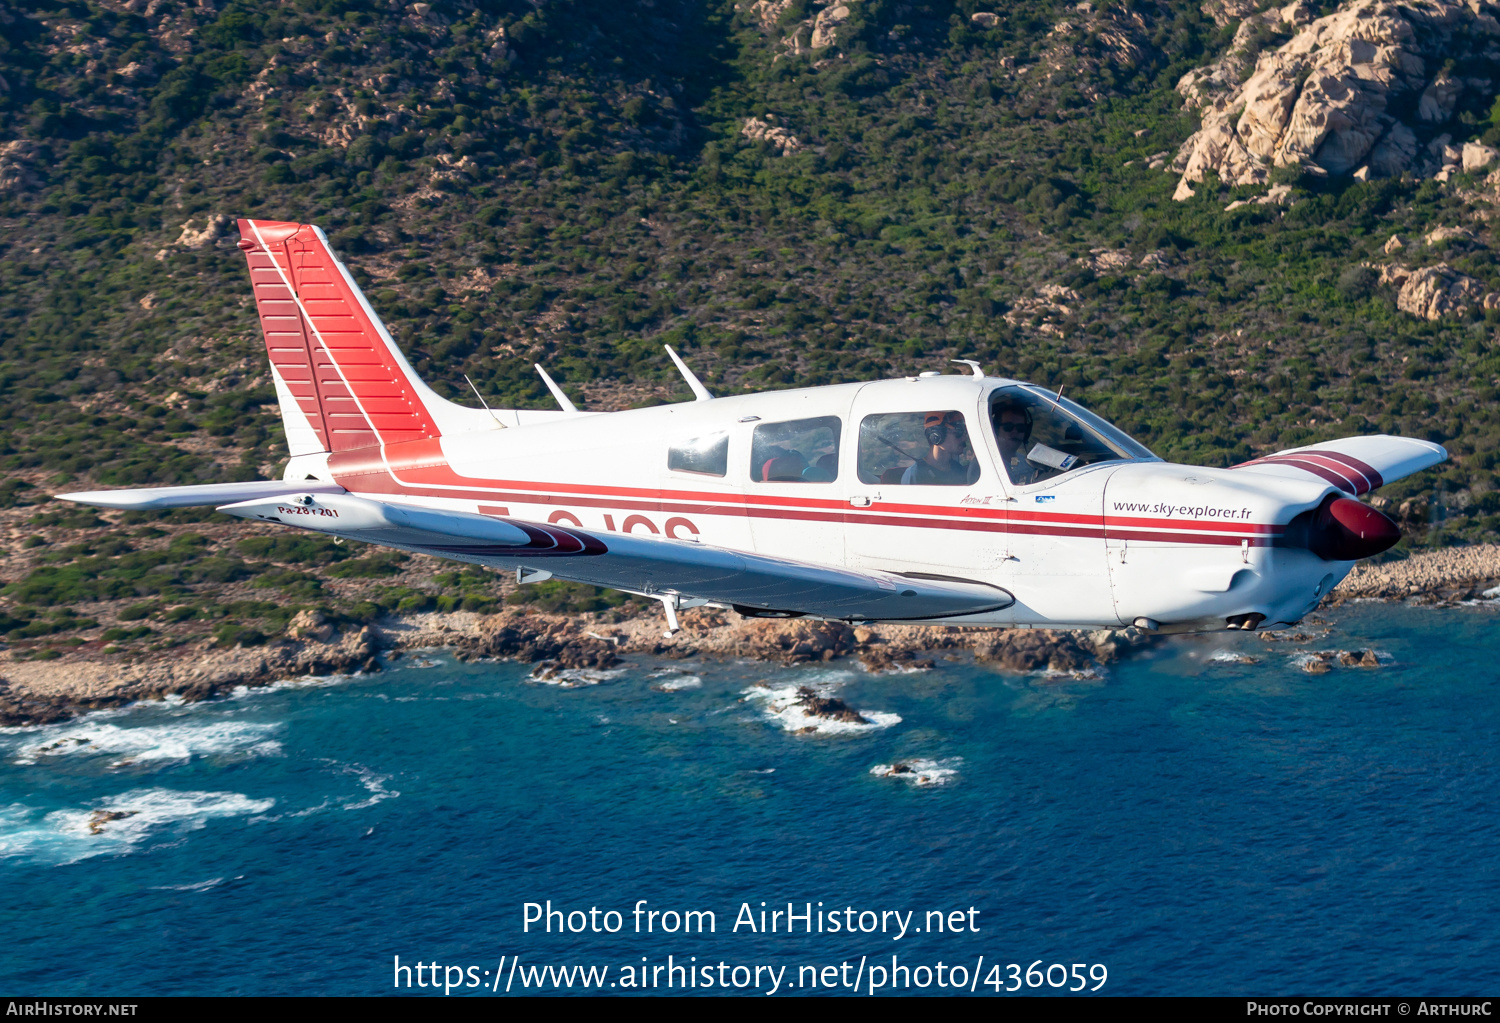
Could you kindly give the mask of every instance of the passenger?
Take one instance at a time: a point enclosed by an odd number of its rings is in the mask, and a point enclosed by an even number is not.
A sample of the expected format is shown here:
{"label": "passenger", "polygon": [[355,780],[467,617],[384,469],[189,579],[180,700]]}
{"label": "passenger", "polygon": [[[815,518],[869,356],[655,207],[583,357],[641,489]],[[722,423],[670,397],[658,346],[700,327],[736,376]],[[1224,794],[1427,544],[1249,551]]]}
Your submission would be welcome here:
{"label": "passenger", "polygon": [[801,482],[803,473],[809,466],[804,456],[795,449],[767,460],[762,470],[762,480],[768,482]]}
{"label": "passenger", "polygon": [[901,484],[936,485],[962,485],[972,483],[977,480],[979,473],[977,461],[963,462],[961,457],[967,446],[967,434],[962,415],[955,411],[943,412],[929,412],[924,419],[924,435],[930,446],[926,460],[916,462],[905,470],[901,478]]}
{"label": "passenger", "polygon": [[830,452],[819,457],[814,465],[808,467],[800,474],[803,480],[809,482],[833,482],[837,477],[837,454]]}
{"label": "passenger", "polygon": [[1032,415],[1028,406],[1016,401],[1003,401],[996,404],[992,411],[992,419],[1003,466],[1011,482],[1019,486],[1027,485],[1038,481],[1039,471],[1026,460],[1025,455],[1032,428]]}

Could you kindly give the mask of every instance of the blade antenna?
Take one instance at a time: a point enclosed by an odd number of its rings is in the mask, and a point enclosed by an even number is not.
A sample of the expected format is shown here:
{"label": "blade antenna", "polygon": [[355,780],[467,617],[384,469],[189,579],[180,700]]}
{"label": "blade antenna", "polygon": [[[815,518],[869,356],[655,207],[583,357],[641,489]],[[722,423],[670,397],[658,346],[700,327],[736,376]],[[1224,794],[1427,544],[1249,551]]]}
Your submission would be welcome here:
{"label": "blade antenna", "polygon": [[971,367],[973,378],[984,378],[985,376],[981,365],[978,361],[969,359],[950,359],[951,363],[961,364]]}
{"label": "blade antenna", "polygon": [[534,364],[534,366],[549,390],[564,412],[575,413],[579,410],[555,381],[549,375],[540,364]]}
{"label": "blade antenna", "polygon": [[506,429],[505,425],[494,412],[489,407],[473,382],[466,373],[464,378],[480,402],[482,407],[489,413],[496,423],[499,428]]}
{"label": "blade antenna", "polygon": [[670,345],[663,345],[678,370],[684,378],[695,397],[696,401],[710,401],[714,396],[708,391],[697,377],[673,349]]}

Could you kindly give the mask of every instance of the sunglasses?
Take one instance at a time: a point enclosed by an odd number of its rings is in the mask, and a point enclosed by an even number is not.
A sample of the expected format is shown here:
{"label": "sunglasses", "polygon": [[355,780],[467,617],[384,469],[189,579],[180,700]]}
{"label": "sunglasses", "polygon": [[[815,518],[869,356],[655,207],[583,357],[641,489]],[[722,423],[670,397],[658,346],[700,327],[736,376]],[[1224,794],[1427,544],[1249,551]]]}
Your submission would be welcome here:
{"label": "sunglasses", "polygon": [[1028,428],[1026,423],[996,423],[997,429],[1007,433],[1019,433],[1024,434]]}

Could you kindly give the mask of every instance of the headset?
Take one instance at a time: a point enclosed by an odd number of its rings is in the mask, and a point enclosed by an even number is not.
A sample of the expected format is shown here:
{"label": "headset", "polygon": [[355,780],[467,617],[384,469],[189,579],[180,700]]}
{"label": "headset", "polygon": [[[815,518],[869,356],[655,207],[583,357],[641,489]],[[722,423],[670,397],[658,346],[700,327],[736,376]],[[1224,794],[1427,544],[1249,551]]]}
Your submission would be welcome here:
{"label": "headset", "polygon": [[941,445],[947,437],[950,430],[963,431],[963,427],[961,423],[950,425],[949,417],[945,416],[940,423],[924,428],[924,435],[927,441],[934,446]]}

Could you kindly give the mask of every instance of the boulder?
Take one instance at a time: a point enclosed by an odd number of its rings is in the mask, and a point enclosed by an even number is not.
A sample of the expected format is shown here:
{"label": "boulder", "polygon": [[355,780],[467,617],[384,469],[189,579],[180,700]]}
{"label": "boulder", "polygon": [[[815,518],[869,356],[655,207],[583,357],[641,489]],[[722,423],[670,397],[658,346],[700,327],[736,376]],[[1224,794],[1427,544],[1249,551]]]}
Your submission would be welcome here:
{"label": "boulder", "polygon": [[105,824],[114,821],[125,819],[137,815],[139,811],[96,810],[91,815],[88,822],[88,827],[90,834],[97,835],[103,833]]}
{"label": "boulder", "polygon": [[1240,21],[1255,13],[1262,4],[1262,0],[1206,0],[1201,6],[1202,13],[1212,19],[1221,29],[1235,21]]}
{"label": "boulder", "polygon": [[1443,123],[1451,118],[1463,88],[1463,82],[1441,71],[1423,91],[1419,99],[1417,114],[1421,121],[1437,124]]}
{"label": "boulder", "polygon": [[1418,151],[1418,141],[1413,131],[1404,124],[1398,122],[1391,125],[1385,134],[1372,148],[1367,161],[1370,177],[1395,177],[1410,169]]}
{"label": "boulder", "polygon": [[1469,142],[1464,144],[1461,151],[1462,168],[1465,173],[1474,173],[1496,162],[1500,157],[1500,150],[1482,144]]}
{"label": "boulder", "polygon": [[[1424,123],[1440,124],[1452,117],[1463,90],[1476,86],[1439,69],[1443,62],[1481,48],[1500,26],[1478,5],[1456,0],[1349,0],[1329,15],[1313,20],[1301,4],[1252,16],[1258,20],[1271,16],[1296,33],[1284,44],[1259,54],[1248,77],[1234,74],[1231,57],[1243,63],[1246,55],[1232,44],[1227,56],[1180,79],[1177,90],[1204,111],[1201,127],[1183,146],[1172,166],[1182,174],[1175,197],[1184,200],[1211,170],[1228,186],[1265,182],[1272,167],[1301,166],[1318,173],[1358,175],[1362,179],[1393,176],[1412,169],[1418,150],[1416,134],[1392,112],[1413,109]],[[1434,176],[1444,167],[1460,167],[1463,155],[1436,150],[1421,171]],[[1491,160],[1476,147],[1473,160]]]}
{"label": "boulder", "polygon": [[227,215],[217,214],[208,217],[201,222],[195,218],[182,222],[181,233],[175,244],[190,249],[201,249],[209,246],[226,236],[232,221]]}
{"label": "boulder", "polygon": [[786,128],[772,123],[775,119],[773,115],[767,115],[766,119],[751,117],[746,120],[741,130],[741,135],[752,141],[763,141],[781,152],[782,156],[788,156],[800,151],[803,147],[799,139]]}
{"label": "boulder", "polygon": [[295,639],[309,639],[325,643],[332,639],[336,628],[323,612],[311,609],[298,612],[291,620],[286,633],[288,637]]}
{"label": "boulder", "polygon": [[1473,233],[1465,227],[1450,227],[1440,226],[1429,232],[1424,238],[1425,244],[1429,246],[1452,240],[1473,241],[1474,237]]}
{"label": "boulder", "polygon": [[837,41],[837,27],[849,18],[851,13],[846,3],[841,3],[825,9],[818,14],[813,24],[810,47],[815,50],[834,45]]}
{"label": "boulder", "polygon": [[971,15],[970,19],[971,23],[982,28],[995,28],[999,23],[1000,19],[998,15],[992,12],[980,11]]}
{"label": "boulder", "polygon": [[853,724],[872,724],[869,720],[842,700],[831,697],[820,697],[811,687],[803,686],[798,688],[798,698],[795,702],[808,716]]}
{"label": "boulder", "polygon": [[[1473,308],[1490,309],[1500,307],[1500,294],[1487,292],[1479,281],[1455,270],[1444,263],[1411,271],[1400,284],[1400,290],[1397,297],[1397,307],[1410,314],[1431,321],[1447,316],[1463,315]],[[1393,284],[1396,277],[1391,274]]]}
{"label": "boulder", "polygon": [[22,191],[39,183],[33,164],[41,157],[41,150],[37,143],[22,138],[0,143],[0,194]]}
{"label": "boulder", "polygon": [[1401,250],[1405,244],[1399,235],[1393,234],[1383,248],[1383,251],[1388,254]]}

